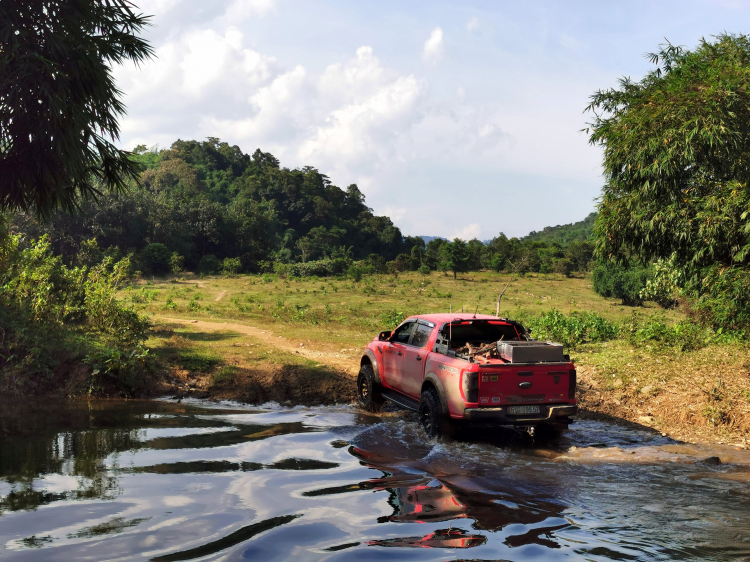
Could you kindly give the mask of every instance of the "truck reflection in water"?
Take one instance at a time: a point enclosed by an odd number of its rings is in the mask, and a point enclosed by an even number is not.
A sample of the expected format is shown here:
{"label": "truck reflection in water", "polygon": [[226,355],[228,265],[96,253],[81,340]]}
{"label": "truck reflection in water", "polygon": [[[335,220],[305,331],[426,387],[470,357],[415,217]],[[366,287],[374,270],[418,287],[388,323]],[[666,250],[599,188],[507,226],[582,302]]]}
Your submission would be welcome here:
{"label": "truck reflection in water", "polygon": [[372,546],[395,547],[449,548],[468,548],[482,545],[488,540],[484,535],[471,535],[461,529],[441,529],[422,537],[408,537],[370,541],[366,544]]}
{"label": "truck reflection in water", "polygon": [[[509,525],[520,524],[526,532],[519,535],[510,535],[503,541],[507,546],[518,547],[533,544],[556,549],[561,547],[555,540],[554,532],[568,527],[568,523],[560,524],[562,506],[556,503],[525,497],[521,498],[503,495],[508,501],[498,499],[498,494],[486,493],[475,490],[462,490],[459,486],[448,481],[449,477],[433,478],[429,476],[399,473],[398,469],[368,463],[368,465],[383,471],[386,475],[382,478],[359,483],[356,489],[380,489],[389,490],[388,502],[393,508],[393,514],[379,518],[377,522],[430,523],[467,519],[465,527],[471,527],[472,532],[453,525],[446,529],[439,529],[423,536],[417,536],[372,540],[366,544],[373,546],[394,547],[449,548],[469,548],[483,545],[488,539],[475,531],[498,531]],[[349,451],[363,459],[375,456],[353,446]],[[550,520],[559,524],[537,527],[529,530],[529,526],[539,524]]]}

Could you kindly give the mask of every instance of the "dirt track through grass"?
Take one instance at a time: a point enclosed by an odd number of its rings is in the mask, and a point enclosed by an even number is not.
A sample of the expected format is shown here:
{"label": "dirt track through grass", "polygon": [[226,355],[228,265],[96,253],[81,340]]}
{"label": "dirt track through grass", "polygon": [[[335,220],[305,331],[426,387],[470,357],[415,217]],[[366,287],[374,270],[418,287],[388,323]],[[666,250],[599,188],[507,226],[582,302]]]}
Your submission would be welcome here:
{"label": "dirt track through grass", "polygon": [[352,375],[356,375],[359,365],[357,359],[359,354],[351,350],[346,354],[321,349],[314,343],[288,339],[269,330],[238,323],[220,322],[215,322],[156,316],[155,319],[162,322],[187,325],[198,331],[213,332],[227,330],[252,336],[269,347],[300,355],[311,360],[320,362]]}

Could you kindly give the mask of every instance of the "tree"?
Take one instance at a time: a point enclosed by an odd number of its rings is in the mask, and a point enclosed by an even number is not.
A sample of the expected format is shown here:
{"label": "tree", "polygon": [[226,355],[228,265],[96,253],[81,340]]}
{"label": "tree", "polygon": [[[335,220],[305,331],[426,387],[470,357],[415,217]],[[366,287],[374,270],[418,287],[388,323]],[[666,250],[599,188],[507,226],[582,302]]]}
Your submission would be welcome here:
{"label": "tree", "polygon": [[139,254],[139,260],[147,273],[156,274],[165,274],[170,272],[172,267],[172,253],[168,250],[166,246],[160,243],[152,243],[145,247]]}
{"label": "tree", "polygon": [[676,266],[689,269],[694,280],[700,277],[699,269],[715,264],[746,267],[750,262],[750,192],[748,188],[750,177],[750,40],[747,36],[723,34],[711,42],[703,40],[693,52],[668,44],[650,56],[653,63],[661,64],[638,83],[622,78],[619,88],[595,92],[587,109],[593,113],[590,143],[603,146],[605,183],[595,227],[597,257],[622,262],[634,256],[647,263],[656,259],[674,259]]}
{"label": "tree", "polygon": [[79,197],[96,197],[103,189],[122,191],[129,179],[138,180],[139,167],[126,152],[111,144],[119,137],[118,117],[126,111],[111,73],[111,66],[130,60],[138,64],[153,55],[152,47],[137,35],[148,23],[148,18],[133,11],[133,5],[126,0],[4,0],[0,12],[0,151],[0,210],[28,210],[45,217],[58,207],[71,211],[79,207]]}
{"label": "tree", "polygon": [[313,242],[309,237],[305,236],[299,239],[296,243],[296,247],[300,250],[303,263],[306,263],[307,259],[310,254],[314,249]]}
{"label": "tree", "polygon": [[443,248],[444,252],[444,258],[443,265],[444,269],[452,271],[456,280],[458,273],[462,273],[468,271],[469,267],[470,255],[466,242],[456,237],[452,242],[445,244]]}

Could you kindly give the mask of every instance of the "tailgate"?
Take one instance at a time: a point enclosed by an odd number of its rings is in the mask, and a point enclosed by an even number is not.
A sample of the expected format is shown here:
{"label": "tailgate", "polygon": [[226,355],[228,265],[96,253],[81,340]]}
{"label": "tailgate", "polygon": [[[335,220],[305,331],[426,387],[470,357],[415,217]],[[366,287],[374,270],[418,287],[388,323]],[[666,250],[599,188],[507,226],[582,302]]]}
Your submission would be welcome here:
{"label": "tailgate", "polygon": [[536,404],[562,402],[568,402],[575,397],[575,371],[568,363],[539,365],[521,366],[506,365],[480,369],[478,377],[478,401],[480,407],[486,407],[522,404]]}

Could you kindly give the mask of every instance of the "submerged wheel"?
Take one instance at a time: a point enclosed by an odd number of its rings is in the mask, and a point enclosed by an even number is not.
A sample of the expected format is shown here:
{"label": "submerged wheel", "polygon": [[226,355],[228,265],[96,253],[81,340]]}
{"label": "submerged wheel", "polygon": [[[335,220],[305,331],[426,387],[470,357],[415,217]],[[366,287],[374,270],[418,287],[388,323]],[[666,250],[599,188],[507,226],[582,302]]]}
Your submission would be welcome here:
{"label": "submerged wheel", "polygon": [[555,423],[551,424],[544,424],[536,426],[533,433],[534,438],[544,441],[553,441],[561,438],[563,433],[567,430],[569,424],[561,423]]}
{"label": "submerged wheel", "polygon": [[439,437],[443,433],[444,427],[444,415],[437,391],[433,388],[427,388],[421,395],[418,413],[419,423],[429,438]]}
{"label": "submerged wheel", "polygon": [[371,412],[376,412],[381,409],[385,401],[378,389],[375,379],[374,371],[371,365],[366,363],[361,366],[357,379],[357,395],[360,406],[364,409]]}

